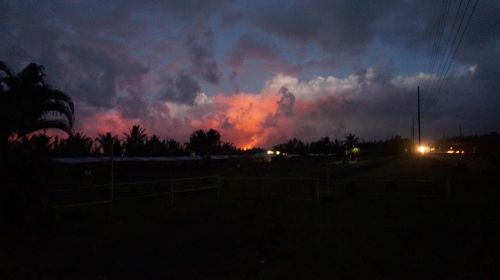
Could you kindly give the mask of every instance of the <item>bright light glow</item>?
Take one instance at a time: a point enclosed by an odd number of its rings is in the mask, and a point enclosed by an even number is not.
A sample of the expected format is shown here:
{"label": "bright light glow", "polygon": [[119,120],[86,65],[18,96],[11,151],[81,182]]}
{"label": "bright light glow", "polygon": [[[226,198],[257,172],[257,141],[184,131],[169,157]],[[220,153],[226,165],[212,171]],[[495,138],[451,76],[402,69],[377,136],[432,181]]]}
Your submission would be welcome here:
{"label": "bright light glow", "polygon": [[281,152],[279,151],[274,152],[277,154],[275,155],[280,155]]}
{"label": "bright light glow", "polygon": [[431,149],[427,146],[421,145],[422,146],[418,146],[417,149],[418,152],[423,155],[424,154],[429,152],[430,150]]}
{"label": "bright light glow", "polygon": [[270,150],[268,150],[267,153],[269,155],[273,155],[274,153],[274,151]]}
{"label": "bright light glow", "polygon": [[449,154],[453,154],[455,152],[452,150],[448,150],[447,153]]}
{"label": "bright light glow", "polygon": [[461,154],[464,154],[464,151],[462,149]]}

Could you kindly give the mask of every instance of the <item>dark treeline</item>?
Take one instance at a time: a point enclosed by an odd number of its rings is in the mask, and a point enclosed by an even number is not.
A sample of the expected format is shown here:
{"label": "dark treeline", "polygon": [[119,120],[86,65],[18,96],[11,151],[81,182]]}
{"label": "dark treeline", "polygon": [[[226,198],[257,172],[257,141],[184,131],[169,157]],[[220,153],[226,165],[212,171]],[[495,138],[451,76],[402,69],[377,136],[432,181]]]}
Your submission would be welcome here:
{"label": "dark treeline", "polygon": [[[45,134],[33,134],[8,140],[8,153],[18,158],[35,157],[72,157],[95,156],[125,156],[129,157],[140,156],[175,156],[198,155],[202,156],[217,155],[233,155],[259,153],[265,150],[260,148],[244,151],[236,147],[233,143],[222,141],[220,133],[213,129],[207,131],[197,130],[190,135],[188,142],[183,143],[170,138],[161,138],[154,134],[150,136],[145,129],[138,125],[134,125],[129,131],[120,136],[110,133],[99,134],[94,140],[82,133],[74,133],[63,139],[56,136],[49,136]],[[360,142],[357,136],[350,134],[341,140],[336,139],[332,140],[328,137],[323,137],[316,141],[306,142],[296,138],[291,139],[287,142],[275,145],[273,149],[289,154],[304,155],[311,154],[334,155],[342,154],[347,151],[357,148],[364,152],[395,154],[402,153],[411,146],[411,142],[398,136],[383,141],[367,142]]]}
{"label": "dark treeline", "polygon": [[19,158],[27,156],[71,157],[94,156],[126,156],[130,157],[139,156],[175,156],[198,155],[205,156],[219,154],[226,155],[243,153],[241,149],[235,147],[232,143],[222,141],[219,132],[213,129],[207,131],[201,130],[197,130],[192,133],[188,142],[182,143],[174,139],[168,138],[161,138],[156,135],[148,135],[147,131],[139,125],[134,125],[129,131],[120,136],[108,132],[100,135],[93,139],[80,132],[71,134],[66,138],[62,139],[57,136],[49,136],[45,134],[37,134],[27,135],[11,139],[6,143],[9,154]]}
{"label": "dark treeline", "polygon": [[472,152],[482,154],[496,155],[500,154],[500,135],[496,132],[491,132],[491,133],[483,135],[457,136],[451,137],[444,137],[437,141],[437,145],[444,149],[449,147],[462,148],[468,152]]}
{"label": "dark treeline", "polygon": [[274,149],[287,153],[292,154],[304,155],[309,154],[338,155],[345,155],[343,154],[357,148],[362,153],[393,155],[403,153],[411,148],[412,145],[410,139],[405,139],[399,136],[395,136],[390,139],[370,142],[360,141],[356,135],[352,134],[348,134],[344,139],[340,140],[336,138],[332,140],[328,137],[323,137],[318,140],[307,143],[295,138],[283,143],[274,146]]}
{"label": "dark treeline", "polygon": [[[230,142],[222,141],[220,133],[213,129],[207,131],[197,130],[192,133],[187,142],[183,143],[171,138],[161,138],[156,135],[148,135],[147,130],[136,124],[128,132],[118,135],[110,133],[99,134],[94,140],[81,133],[70,134],[67,138],[62,139],[56,136],[51,137],[45,134],[34,134],[10,139],[7,144],[8,154],[19,159],[33,157],[71,157],[94,156],[125,156],[129,157],[140,156],[179,156],[198,155],[202,156],[219,155],[237,155],[259,153],[265,151],[259,147],[245,152]],[[355,134],[349,134],[342,139],[323,137],[316,141],[306,142],[296,138],[291,139],[286,142],[275,145],[271,148],[288,154],[303,155],[313,154],[324,155],[343,155],[347,151],[358,148],[362,154],[379,155],[395,155],[407,152],[411,152],[414,148],[411,140],[398,136],[394,136],[389,139],[374,141],[360,141]],[[500,135],[494,132],[486,135],[442,138],[437,141],[435,146],[442,151],[451,146],[471,152],[485,154],[500,154]]]}

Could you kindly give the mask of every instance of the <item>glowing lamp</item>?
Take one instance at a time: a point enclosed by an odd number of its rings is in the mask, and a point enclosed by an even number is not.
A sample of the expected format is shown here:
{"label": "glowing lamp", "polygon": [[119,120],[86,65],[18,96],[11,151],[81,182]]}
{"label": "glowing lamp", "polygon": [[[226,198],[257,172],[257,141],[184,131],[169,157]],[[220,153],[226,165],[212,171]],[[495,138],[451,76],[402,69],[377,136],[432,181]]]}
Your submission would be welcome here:
{"label": "glowing lamp", "polygon": [[268,149],[267,154],[270,155],[274,154],[274,151],[270,150],[269,151]]}
{"label": "glowing lamp", "polygon": [[420,145],[422,146],[418,146],[417,149],[418,152],[423,155],[424,154],[429,152],[430,150],[431,149],[427,146]]}

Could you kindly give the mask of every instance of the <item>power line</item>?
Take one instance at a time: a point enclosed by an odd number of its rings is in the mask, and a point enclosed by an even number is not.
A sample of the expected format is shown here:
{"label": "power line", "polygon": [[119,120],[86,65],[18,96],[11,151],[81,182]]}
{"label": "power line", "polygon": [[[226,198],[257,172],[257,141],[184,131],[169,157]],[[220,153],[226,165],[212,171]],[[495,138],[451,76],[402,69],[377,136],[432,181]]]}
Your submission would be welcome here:
{"label": "power line", "polygon": [[[429,90],[429,95],[433,95],[440,91],[446,79],[455,57],[462,42],[465,33],[470,23],[472,17],[479,1],[477,0],[473,5],[470,13],[468,12],[471,0],[468,1],[462,13],[460,8],[461,8],[463,0],[461,0],[456,12],[455,18],[451,28],[450,29],[450,33],[448,37],[445,55],[443,57],[438,69],[437,70],[436,75],[438,78],[433,82],[431,87]],[[461,13],[461,18],[457,28],[455,29],[456,24],[458,17]],[[469,15],[467,20],[463,29],[461,29],[467,14]],[[424,106],[423,114],[429,106]],[[451,41],[452,34],[454,34],[453,38]]]}
{"label": "power line", "polygon": [[[434,34],[432,46],[431,51],[431,58],[430,58],[426,73],[429,73],[432,78],[434,75],[436,63],[440,60],[439,53],[441,38],[445,30],[446,24],[446,20],[448,16],[450,5],[450,0],[442,0],[441,4],[439,16],[436,27],[436,31]],[[423,92],[428,92],[432,84],[432,80],[427,80],[423,85]],[[425,95],[422,95],[422,104],[425,100]]]}
{"label": "power line", "polygon": [[[465,19],[465,16],[469,7],[471,0],[468,0],[465,8],[463,12],[461,17],[460,22],[455,32],[454,33],[451,29],[450,35],[450,37],[453,32],[454,34],[453,39],[443,58],[442,62],[440,64],[437,72],[438,78],[438,80],[434,82],[432,87],[431,89],[431,93],[434,93],[437,87],[444,75],[445,70],[451,56],[452,56],[452,52],[449,52],[457,45],[456,43],[458,38],[458,34],[459,34]],[[460,12],[460,10],[457,10],[457,16]]]}
{"label": "power line", "polygon": [[436,29],[433,35],[433,41],[431,49],[431,56],[428,64],[426,73],[432,73],[434,67],[435,61],[438,57],[437,48],[438,37],[440,36],[441,27],[443,23],[444,16],[446,12],[446,5],[448,2],[447,0],[443,0],[441,3],[440,11],[438,20],[437,21]]}
{"label": "power line", "polygon": [[439,92],[440,89],[446,78],[449,71],[460,46],[464,37],[466,31],[470,23],[475,10],[479,1],[480,0],[476,0],[473,7],[465,26],[460,37],[460,39],[456,47],[454,52],[444,74],[444,76],[441,82],[438,86],[437,91]]}
{"label": "power line", "polygon": [[[452,47],[455,43],[458,32],[460,29],[463,22],[463,16],[462,18],[455,34],[455,36],[453,36],[454,31],[456,26],[457,26],[457,20],[460,14],[461,8],[463,1],[464,0],[460,0],[460,2],[456,11],[453,23],[450,29],[450,31],[448,35],[448,40],[447,40],[445,52],[443,58],[439,64],[437,70],[437,74],[439,78],[442,73],[442,70],[446,62],[451,51],[450,50],[454,47]],[[467,5],[464,10],[464,15],[466,11],[469,4],[470,0],[467,3]]]}
{"label": "power line", "polygon": [[[437,40],[436,48],[435,50],[436,54],[436,58],[439,58],[439,56],[441,48],[441,41],[445,32],[446,29],[448,16],[450,8],[450,1],[446,0],[445,7],[445,12],[443,20]],[[438,61],[439,60],[434,60],[431,70],[431,72],[434,72],[434,69],[436,65],[436,61]]]}

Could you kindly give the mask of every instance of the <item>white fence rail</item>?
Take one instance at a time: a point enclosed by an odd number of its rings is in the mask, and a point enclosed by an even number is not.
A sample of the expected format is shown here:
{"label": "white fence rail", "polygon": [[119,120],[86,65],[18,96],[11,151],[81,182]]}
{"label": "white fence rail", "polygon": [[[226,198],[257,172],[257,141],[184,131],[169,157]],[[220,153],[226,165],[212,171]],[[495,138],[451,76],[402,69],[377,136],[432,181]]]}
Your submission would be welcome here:
{"label": "white fence rail", "polygon": [[183,178],[178,178],[166,180],[145,181],[95,185],[84,186],[73,188],[64,188],[51,191],[51,201],[55,204],[53,208],[63,208],[110,203],[115,201],[139,199],[143,198],[165,196],[169,196],[171,205],[179,195],[210,190],[216,190],[217,195],[220,195],[219,184],[219,175],[213,175],[207,176]]}
{"label": "white fence rail", "polygon": [[85,186],[75,188],[61,189],[54,190],[52,202],[61,202],[53,207],[58,208],[63,208],[90,205],[109,203],[116,201],[138,199],[151,197],[168,196],[170,204],[174,204],[176,197],[188,195],[199,192],[215,190],[218,197],[233,199],[278,199],[301,200],[313,200],[320,201],[323,196],[334,197],[348,196],[371,197],[443,198],[448,200],[452,197],[449,181],[443,180],[381,180],[359,179],[341,179],[331,180],[316,178],[292,177],[229,177],[221,178],[217,175],[207,176],[152,181],[130,182]]}

